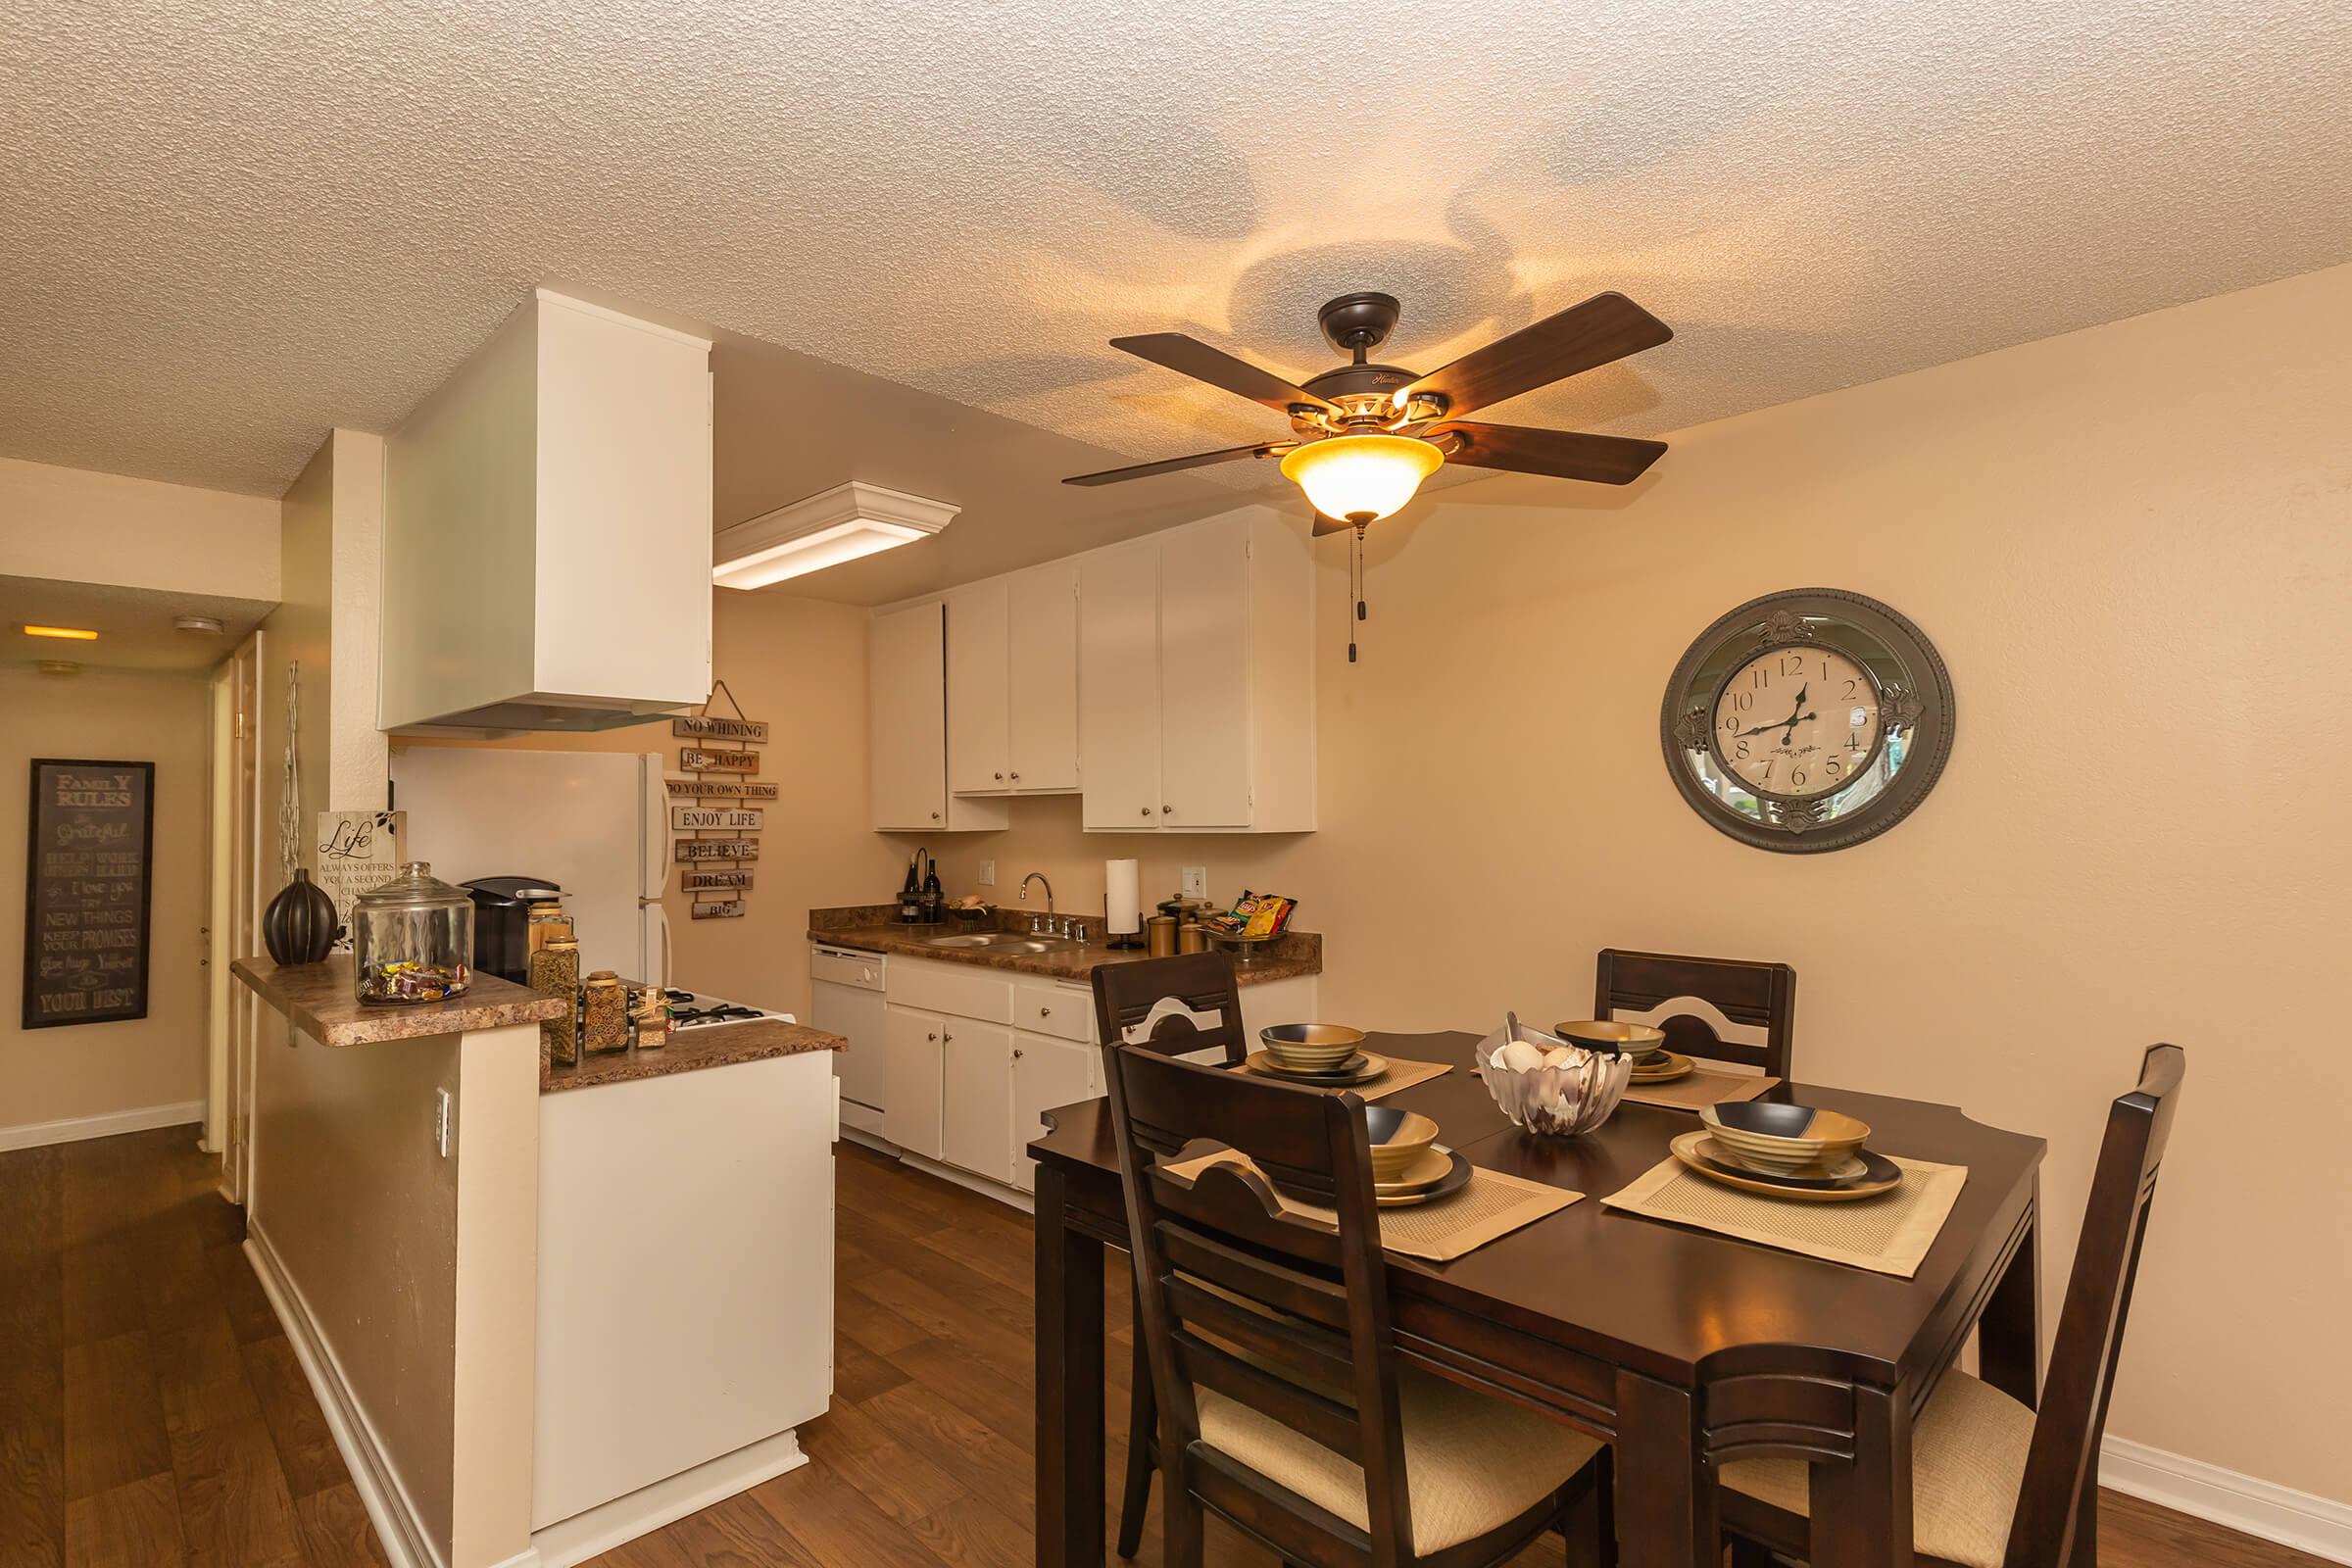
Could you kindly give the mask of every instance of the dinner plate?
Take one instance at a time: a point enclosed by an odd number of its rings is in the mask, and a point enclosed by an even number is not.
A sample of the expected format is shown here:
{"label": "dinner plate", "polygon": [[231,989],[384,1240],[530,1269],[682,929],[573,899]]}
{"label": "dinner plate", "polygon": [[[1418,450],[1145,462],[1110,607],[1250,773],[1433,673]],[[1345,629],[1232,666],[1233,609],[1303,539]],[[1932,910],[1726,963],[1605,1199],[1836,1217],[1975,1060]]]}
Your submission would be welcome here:
{"label": "dinner plate", "polygon": [[[1471,1177],[1472,1167],[1467,1158],[1458,1152],[1448,1150],[1445,1152],[1451,1167],[1433,1184],[1416,1191],[1394,1192],[1376,1187],[1375,1197],[1379,1207],[1410,1206],[1449,1195],[1467,1185]],[[1437,1152],[1439,1146],[1433,1146],[1433,1152]]]}
{"label": "dinner plate", "polygon": [[1352,1052],[1324,1065],[1307,1065],[1293,1063],[1276,1054],[1269,1049],[1263,1053],[1267,1059],[1267,1064],[1275,1071],[1294,1076],[1348,1076],[1360,1070],[1366,1058],[1361,1051]]}
{"label": "dinner plate", "polygon": [[1633,1065],[1630,1081],[1635,1084],[1670,1082],[1685,1077],[1696,1069],[1694,1058],[1669,1052],[1661,1052],[1655,1060],[1639,1060]]}
{"label": "dinner plate", "polygon": [[1375,1054],[1361,1053],[1359,1065],[1345,1072],[1329,1073],[1303,1073],[1283,1067],[1274,1061],[1264,1050],[1250,1054],[1246,1065],[1250,1071],[1279,1080],[1316,1087],[1347,1087],[1369,1081],[1385,1074],[1389,1066],[1387,1059]]}
{"label": "dinner plate", "polygon": [[1881,1195],[1901,1184],[1902,1168],[1884,1156],[1863,1149],[1833,1175],[1814,1177],[1782,1176],[1741,1166],[1718,1152],[1708,1132],[1699,1130],[1681,1135],[1669,1146],[1678,1160],[1703,1176],[1733,1188],[1774,1198],[1812,1202],[1844,1201]]}

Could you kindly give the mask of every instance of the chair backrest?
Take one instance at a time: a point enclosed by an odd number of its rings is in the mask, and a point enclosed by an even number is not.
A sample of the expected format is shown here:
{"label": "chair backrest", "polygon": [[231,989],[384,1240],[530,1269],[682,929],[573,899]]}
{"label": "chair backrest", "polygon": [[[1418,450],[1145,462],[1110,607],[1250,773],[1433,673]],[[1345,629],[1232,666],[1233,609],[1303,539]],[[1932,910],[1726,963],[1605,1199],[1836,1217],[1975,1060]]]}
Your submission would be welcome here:
{"label": "chair backrest", "polygon": [[1238,995],[1238,984],[1231,955],[1224,953],[1202,953],[1096,967],[1092,977],[1099,1038],[1106,1049],[1118,1044],[1137,1045],[1163,1054],[1186,1054],[1222,1047],[1226,1063],[1237,1065],[1247,1058],[1249,1047]]}
{"label": "chair backrest", "polygon": [[2160,1044],[2146,1050],[2138,1085],[2112,1103],[2046,1378],[2005,1558],[2008,1568],[2073,1562],[2077,1533],[2096,1526],[2083,1512],[2096,1507],[2096,1462],[2153,1195],[2185,1069],[2185,1052],[2176,1045]]}
{"label": "chair backrest", "polygon": [[[1136,1291],[1161,1414],[1160,1447],[1172,1487],[1190,1469],[1212,1503],[1221,1502],[1211,1488],[1239,1488],[1261,1506],[1251,1509],[1262,1535],[1297,1557],[1315,1554],[1304,1543],[1328,1527],[1292,1494],[1220,1453],[1189,1456],[1201,1432],[1197,1389],[1221,1395],[1361,1465],[1365,1474],[1372,1563],[1407,1561],[1412,1534],[1397,1399],[1397,1372],[1362,1100],[1185,1062],[1140,1046],[1105,1047],[1109,1099],[1129,1226]],[[1283,1215],[1260,1171],[1317,1189],[1337,1213],[1337,1230]],[[1258,1167],[1210,1166],[1189,1184],[1158,1169],[1169,1152],[1197,1144],[1228,1145]]]}
{"label": "chair backrest", "polygon": [[1787,964],[1609,950],[1596,956],[1595,1018],[1647,1023],[1664,1030],[1668,1049],[1699,1058],[1749,1066],[1773,1077],[1790,1077],[1795,971]]}

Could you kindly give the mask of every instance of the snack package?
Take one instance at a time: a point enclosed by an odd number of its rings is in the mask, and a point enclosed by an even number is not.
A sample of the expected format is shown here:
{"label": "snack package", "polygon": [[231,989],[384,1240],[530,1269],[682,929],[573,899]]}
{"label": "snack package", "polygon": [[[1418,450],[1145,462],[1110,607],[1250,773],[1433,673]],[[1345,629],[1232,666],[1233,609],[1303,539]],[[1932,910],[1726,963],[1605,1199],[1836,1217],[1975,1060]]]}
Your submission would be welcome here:
{"label": "snack package", "polygon": [[1298,901],[1277,895],[1259,895],[1246,890],[1231,911],[1210,917],[1206,924],[1212,933],[1232,937],[1243,936],[1268,938],[1280,935],[1286,928]]}

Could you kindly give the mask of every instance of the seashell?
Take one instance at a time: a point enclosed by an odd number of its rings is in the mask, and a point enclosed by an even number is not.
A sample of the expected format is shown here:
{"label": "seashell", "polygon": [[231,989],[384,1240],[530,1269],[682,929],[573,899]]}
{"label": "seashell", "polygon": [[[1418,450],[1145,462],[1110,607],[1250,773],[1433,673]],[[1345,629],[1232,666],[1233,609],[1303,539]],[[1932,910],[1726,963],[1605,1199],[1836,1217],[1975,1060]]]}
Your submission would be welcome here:
{"label": "seashell", "polygon": [[1504,1045],[1499,1054],[1500,1064],[1512,1072],[1523,1073],[1531,1071],[1544,1063],[1545,1052],[1525,1042],[1513,1040]]}

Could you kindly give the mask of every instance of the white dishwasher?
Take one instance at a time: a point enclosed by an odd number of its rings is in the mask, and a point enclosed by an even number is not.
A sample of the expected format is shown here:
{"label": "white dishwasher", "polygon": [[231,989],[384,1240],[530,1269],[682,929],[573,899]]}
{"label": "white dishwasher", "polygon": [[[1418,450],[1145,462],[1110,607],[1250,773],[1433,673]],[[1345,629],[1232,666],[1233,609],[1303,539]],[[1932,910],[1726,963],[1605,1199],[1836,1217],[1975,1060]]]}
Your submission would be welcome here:
{"label": "white dishwasher", "polygon": [[833,1054],[841,1095],[840,1114],[844,1126],[877,1138],[883,1136],[885,1102],[886,957],[879,954],[814,943],[809,953],[812,989],[811,1022],[814,1028],[841,1036],[849,1042],[847,1049]]}

